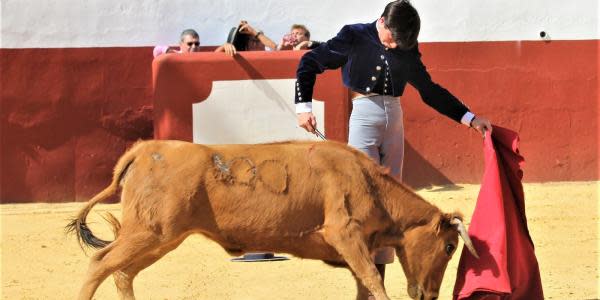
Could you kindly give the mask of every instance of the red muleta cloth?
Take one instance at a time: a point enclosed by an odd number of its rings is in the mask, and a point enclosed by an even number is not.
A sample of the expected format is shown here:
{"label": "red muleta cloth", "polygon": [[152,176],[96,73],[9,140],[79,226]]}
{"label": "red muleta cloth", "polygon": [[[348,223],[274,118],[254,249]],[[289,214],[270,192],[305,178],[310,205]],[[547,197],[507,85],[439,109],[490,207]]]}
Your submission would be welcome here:
{"label": "red muleta cloth", "polygon": [[483,180],[469,228],[469,235],[481,259],[474,258],[465,247],[460,258],[454,290],[454,299],[525,299],[529,300],[544,299],[539,269],[532,241],[528,231],[525,211],[521,164],[525,161],[518,151],[518,136],[516,132],[494,125],[492,135],[486,135],[484,142],[485,170]]}

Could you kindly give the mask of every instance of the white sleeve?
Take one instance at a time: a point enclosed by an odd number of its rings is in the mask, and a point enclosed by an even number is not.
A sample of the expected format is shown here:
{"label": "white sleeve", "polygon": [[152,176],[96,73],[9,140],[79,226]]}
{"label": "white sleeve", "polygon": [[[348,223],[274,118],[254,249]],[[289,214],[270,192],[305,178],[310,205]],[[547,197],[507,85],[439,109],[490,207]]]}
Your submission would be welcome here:
{"label": "white sleeve", "polygon": [[296,106],[296,112],[297,114],[307,112],[312,112],[312,102],[301,102],[295,104]]}
{"label": "white sleeve", "polygon": [[461,123],[469,127],[470,127],[471,122],[475,117],[475,115],[469,111],[467,111],[463,116],[461,119]]}

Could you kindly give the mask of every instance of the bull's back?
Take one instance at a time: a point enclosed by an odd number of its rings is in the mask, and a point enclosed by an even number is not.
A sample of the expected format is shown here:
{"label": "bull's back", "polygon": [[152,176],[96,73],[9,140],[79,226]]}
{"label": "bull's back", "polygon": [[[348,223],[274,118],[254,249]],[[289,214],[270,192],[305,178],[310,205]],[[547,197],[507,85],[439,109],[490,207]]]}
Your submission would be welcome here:
{"label": "bull's back", "polygon": [[[232,229],[240,222],[250,228],[261,226],[268,228],[286,228],[292,232],[305,231],[323,224],[325,209],[325,189],[349,184],[344,176],[339,176],[338,172],[344,172],[347,166],[353,164],[354,154],[344,145],[328,142],[284,142],[278,143],[251,145],[226,145],[210,146],[213,157],[213,170],[210,171],[206,181],[213,206],[227,213],[227,217],[236,220],[231,227]],[[334,182],[328,181],[327,177],[340,178]]]}
{"label": "bull's back", "polygon": [[154,140],[138,142],[122,157],[132,159],[122,177],[122,201],[124,213],[129,210],[136,210],[138,214],[145,215],[143,211],[148,211],[149,215],[153,211],[163,212],[164,217],[169,217],[169,214],[179,213],[179,207],[189,207],[198,191],[198,187],[203,185],[203,178],[202,174],[206,173],[209,167],[210,158],[209,149],[204,146],[181,141],[171,141]]}
{"label": "bull's back", "polygon": [[[250,145],[200,145],[177,141],[148,141],[136,145],[131,151],[135,152],[135,160],[125,180],[124,194],[135,195],[130,201],[123,201],[124,209],[136,210],[135,215],[153,215],[165,222],[176,219],[195,228],[229,248],[252,249],[267,249],[274,244],[279,245],[281,251],[299,254],[299,243],[318,245],[322,240],[317,232],[324,223],[326,205],[323,193],[325,188],[341,188],[348,183],[343,176],[333,183],[325,180],[355,165],[355,154],[344,145],[326,142],[291,142]],[[143,200],[145,203],[130,203]]]}
{"label": "bull's back", "polygon": [[222,229],[240,232],[249,231],[272,235],[281,235],[281,230],[287,230],[290,235],[313,228],[323,223],[323,204],[321,194],[319,174],[314,167],[310,165],[311,153],[315,148],[315,143],[295,142],[248,145],[211,145],[211,169],[207,172],[205,180],[211,207],[219,212],[216,216],[217,221]]}
{"label": "bull's back", "polygon": [[[137,144],[128,152],[133,152],[134,162],[126,177],[127,184],[145,192],[151,190],[177,197],[191,197],[199,193],[205,193],[220,205],[227,206],[238,206],[250,203],[248,209],[276,204],[267,208],[289,211],[289,206],[322,206],[320,193],[325,185],[337,184],[341,188],[358,172],[360,156],[345,145],[333,142],[287,142],[263,144],[217,145],[201,145],[180,141],[146,141]],[[265,202],[266,198],[277,202]]]}

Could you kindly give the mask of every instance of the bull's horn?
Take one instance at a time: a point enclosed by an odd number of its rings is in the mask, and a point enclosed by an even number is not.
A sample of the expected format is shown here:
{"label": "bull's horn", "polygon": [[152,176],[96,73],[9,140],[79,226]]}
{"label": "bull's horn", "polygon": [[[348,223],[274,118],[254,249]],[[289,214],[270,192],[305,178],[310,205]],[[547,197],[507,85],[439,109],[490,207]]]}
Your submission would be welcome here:
{"label": "bull's horn", "polygon": [[470,239],[466,229],[464,225],[461,220],[457,218],[453,218],[450,223],[457,226],[457,230],[464,241],[465,245],[468,249],[470,253],[478,259],[479,259],[479,257]]}

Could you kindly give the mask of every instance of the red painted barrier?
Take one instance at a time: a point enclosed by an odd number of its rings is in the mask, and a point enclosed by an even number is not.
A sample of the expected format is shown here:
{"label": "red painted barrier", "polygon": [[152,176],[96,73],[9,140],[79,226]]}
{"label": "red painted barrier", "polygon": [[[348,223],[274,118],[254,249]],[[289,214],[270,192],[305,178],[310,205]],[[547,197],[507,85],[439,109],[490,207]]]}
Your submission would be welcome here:
{"label": "red painted barrier", "polygon": [[[496,124],[519,131],[523,140],[521,145],[527,161],[525,179],[529,181],[584,180],[598,179],[598,96],[597,53],[598,41],[554,41],[550,43],[538,42],[504,42],[430,43],[421,45],[423,58],[435,81],[439,82],[468,104],[475,113],[486,116]],[[244,53],[236,58],[205,56],[172,57],[154,62],[155,106],[155,137],[191,140],[191,104],[207,98],[213,80],[293,78],[299,54],[292,52],[254,52]],[[478,183],[483,171],[482,140],[477,133],[440,115],[422,103],[415,90],[409,87],[401,100],[405,113],[407,148],[405,167],[405,181],[414,187],[461,182]],[[326,96],[326,132],[335,132],[334,139],[346,141],[348,111],[346,106],[331,103],[345,103],[346,93],[340,92],[336,95]],[[317,84],[317,95],[321,87],[326,91],[332,87],[321,78]],[[571,51],[579,53],[578,57],[572,58]],[[574,118],[587,121],[573,123]],[[334,86],[337,91],[340,85],[336,82]],[[575,131],[580,138],[573,138]],[[570,64],[558,63],[568,60]]]}
{"label": "red painted barrier", "polygon": [[[196,53],[189,55],[171,55],[160,57],[153,62],[153,68],[155,127],[155,139],[175,139],[192,141],[192,104],[205,100],[210,94],[213,82],[220,80],[279,79],[295,79],[295,73],[298,62],[303,52],[289,51],[272,52],[258,51],[241,52],[233,58],[221,53]],[[343,87],[340,70],[326,72],[318,77],[313,98],[325,100],[325,126],[329,138],[334,140],[345,141],[347,134],[347,117],[349,112],[348,95],[347,89]]]}
{"label": "red painted barrier", "polygon": [[1,76],[0,147],[0,201],[4,203],[11,202],[61,202],[87,199],[108,184],[116,160],[132,142],[140,138],[152,138],[151,64],[152,48],[85,48],[81,49],[0,49]]}
{"label": "red painted barrier", "polygon": [[[293,78],[300,52],[245,52],[234,60],[221,54],[209,53],[162,57],[154,62],[155,72],[152,76],[152,47],[134,48],[28,49],[0,49],[0,202],[53,202],[86,200],[108,184],[114,163],[127,146],[139,138],[152,138],[154,132],[158,138],[174,137],[191,141],[191,103],[208,96],[211,88],[197,86],[212,73],[220,74],[211,80],[263,78]],[[598,119],[600,100],[598,92],[599,40],[590,41],[425,43],[421,45],[424,60],[435,80],[446,87],[470,106],[474,112],[483,114],[499,125],[517,131],[521,138],[521,150],[526,160],[524,182],[600,180]],[[405,112],[407,147],[405,178],[411,186],[422,187],[430,184],[479,182],[483,171],[482,140],[476,133],[452,122],[423,104],[414,89],[408,87],[401,101]],[[348,106],[331,104],[347,96],[335,71],[321,76],[330,79],[318,81],[317,96],[326,100],[326,128],[331,137],[342,141],[346,138]],[[201,70],[190,66],[215,58],[213,66]],[[153,112],[151,80],[156,84],[157,111]],[[163,82],[182,88],[172,94],[159,86]],[[153,113],[157,116],[156,120],[162,129],[153,128]],[[169,99],[175,106],[168,108]]]}
{"label": "red painted barrier", "polygon": [[[424,60],[435,80],[445,86],[467,104],[475,112],[486,116],[495,124],[518,132],[521,138],[520,149],[525,158],[524,181],[530,182],[599,180],[600,176],[598,119],[600,115],[599,79],[598,74],[600,41],[595,40],[545,42],[529,41],[441,43],[426,43],[421,46]],[[454,129],[455,125],[420,103],[417,93],[411,87],[403,99],[405,114],[406,138],[416,153],[422,156],[437,170],[454,182],[480,182],[483,171],[482,141],[473,130]],[[409,160],[405,173],[408,177],[419,166],[411,166]],[[415,181],[426,180],[425,175]]]}

